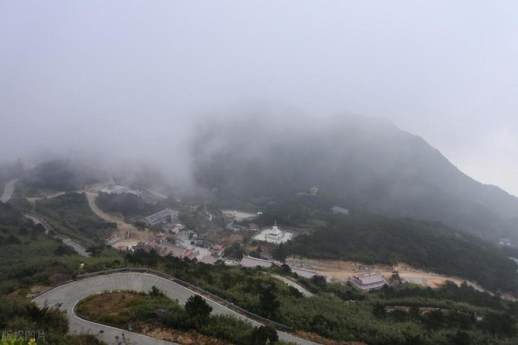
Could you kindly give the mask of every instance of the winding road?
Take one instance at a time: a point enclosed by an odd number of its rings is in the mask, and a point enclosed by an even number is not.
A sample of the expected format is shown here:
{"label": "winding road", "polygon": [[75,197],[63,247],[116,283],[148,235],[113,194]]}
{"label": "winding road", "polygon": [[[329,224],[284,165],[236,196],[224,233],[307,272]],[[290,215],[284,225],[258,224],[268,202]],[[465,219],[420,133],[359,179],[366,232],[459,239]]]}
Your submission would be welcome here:
{"label": "winding road", "polygon": [[[154,285],[167,296],[183,305],[195,292],[173,281],[151,273],[131,272],[119,272],[102,275],[98,275],[67,283],[46,292],[32,300],[40,307],[48,306],[58,308],[66,312],[69,324],[69,329],[72,334],[92,334],[111,345],[133,344],[138,345],[175,345],[175,343],[156,339],[151,337],[104,325],[85,320],[76,315],[75,308],[78,302],[89,296],[107,291],[128,290],[140,292],[149,292]],[[261,324],[225,306],[206,297],[203,296],[213,309],[212,313],[230,315],[250,323],[256,327]],[[297,337],[289,333],[278,331],[279,338],[284,341],[300,345],[317,345],[316,343]]]}

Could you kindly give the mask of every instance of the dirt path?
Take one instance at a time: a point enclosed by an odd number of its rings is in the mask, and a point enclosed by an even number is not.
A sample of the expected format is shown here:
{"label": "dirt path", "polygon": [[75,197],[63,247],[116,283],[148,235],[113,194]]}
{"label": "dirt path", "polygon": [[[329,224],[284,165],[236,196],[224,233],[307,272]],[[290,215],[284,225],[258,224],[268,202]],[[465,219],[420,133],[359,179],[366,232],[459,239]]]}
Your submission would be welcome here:
{"label": "dirt path", "polygon": [[112,239],[108,241],[108,244],[117,249],[125,249],[135,245],[142,241],[146,241],[151,237],[151,233],[147,230],[140,230],[133,225],[126,222],[121,218],[112,214],[107,213],[100,209],[95,202],[98,195],[96,192],[89,191],[85,191],[88,203],[92,211],[100,218],[108,222],[115,223],[117,227],[117,234]]}
{"label": "dirt path", "polygon": [[114,215],[106,213],[99,208],[96,204],[97,193],[91,192],[85,192],[86,198],[87,196],[88,203],[92,211],[100,218],[108,222],[116,223],[118,228],[122,229],[137,231],[136,227],[123,221],[122,219]]}
{"label": "dirt path", "polygon": [[[394,266],[382,265],[367,265],[356,262],[335,260],[321,260],[302,258],[292,258],[287,258],[287,263],[291,266],[298,267],[313,271],[324,276],[332,281],[344,282],[354,275],[367,271],[374,271],[380,273],[387,279],[391,277],[394,271],[398,272],[400,277],[405,281],[424,286],[435,288],[439,287],[447,281],[451,281],[458,285],[462,284],[466,280],[458,277],[448,276],[420,270],[405,264],[399,264]],[[483,290],[480,286],[471,282],[466,282],[470,285],[479,290]]]}

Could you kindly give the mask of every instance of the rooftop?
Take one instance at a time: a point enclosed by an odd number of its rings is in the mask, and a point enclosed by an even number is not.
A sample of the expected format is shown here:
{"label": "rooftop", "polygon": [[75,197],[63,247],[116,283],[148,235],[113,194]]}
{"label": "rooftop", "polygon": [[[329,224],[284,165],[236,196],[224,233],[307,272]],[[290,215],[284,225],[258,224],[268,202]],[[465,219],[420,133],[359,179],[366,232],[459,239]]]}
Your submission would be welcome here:
{"label": "rooftop", "polygon": [[367,274],[356,275],[348,280],[356,287],[362,290],[370,290],[382,288],[386,283],[385,279],[381,274],[375,273],[365,273]]}

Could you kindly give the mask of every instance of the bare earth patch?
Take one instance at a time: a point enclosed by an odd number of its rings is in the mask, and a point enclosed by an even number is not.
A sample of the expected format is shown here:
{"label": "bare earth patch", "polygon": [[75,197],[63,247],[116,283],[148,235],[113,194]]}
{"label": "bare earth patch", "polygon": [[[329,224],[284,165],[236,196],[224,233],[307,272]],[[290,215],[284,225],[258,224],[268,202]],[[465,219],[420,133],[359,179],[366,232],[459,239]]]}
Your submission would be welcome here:
{"label": "bare earth patch", "polygon": [[295,334],[300,337],[323,345],[367,345],[367,344],[363,342],[353,341],[349,342],[343,341],[337,341],[325,338],[314,333],[307,332],[301,331],[297,331]]}
{"label": "bare earth patch", "polygon": [[141,242],[145,242],[151,239],[152,235],[150,231],[146,229],[143,232],[133,225],[126,222],[120,217],[107,213],[100,209],[96,204],[97,192],[85,191],[88,203],[92,211],[100,218],[106,221],[117,225],[117,230],[109,244],[113,247],[120,250],[124,250]]}
{"label": "bare earth patch", "polygon": [[136,326],[139,330],[139,332],[151,337],[158,339],[174,342],[183,345],[231,345],[231,343],[226,342],[213,338],[205,336],[193,331],[186,332],[173,329],[156,327],[148,324],[140,324]]}
{"label": "bare earth patch", "polygon": [[135,292],[125,291],[120,292],[114,292],[90,296],[84,302],[79,304],[78,309],[81,315],[85,316],[89,319],[94,321],[98,320],[104,316],[116,316],[124,312],[131,303],[132,302],[144,298],[143,295]]}
{"label": "bare earth patch", "polygon": [[[416,284],[433,288],[437,288],[444,284],[447,280],[459,285],[466,280],[458,277],[448,276],[420,270],[405,264],[398,264],[394,266],[384,265],[367,265],[356,262],[339,260],[323,260],[294,257],[287,258],[287,263],[291,266],[303,268],[316,272],[326,277],[332,281],[342,282],[346,281],[352,276],[365,271],[374,271],[380,273],[388,280],[394,271],[398,271],[401,278],[406,281]],[[466,282],[478,290],[482,290],[482,288],[473,282]]]}

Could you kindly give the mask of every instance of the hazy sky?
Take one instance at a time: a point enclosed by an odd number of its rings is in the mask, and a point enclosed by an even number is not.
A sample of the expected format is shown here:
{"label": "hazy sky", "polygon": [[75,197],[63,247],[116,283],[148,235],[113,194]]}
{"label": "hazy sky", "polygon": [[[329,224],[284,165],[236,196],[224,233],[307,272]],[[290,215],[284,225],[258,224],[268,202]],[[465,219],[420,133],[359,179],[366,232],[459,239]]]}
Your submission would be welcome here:
{"label": "hazy sky", "polygon": [[465,172],[482,181],[499,185],[518,195],[518,4],[514,1],[417,1],[346,1],[280,1],[209,1],[92,1],[47,1],[0,0],[0,154],[5,158],[12,158],[34,150],[55,150],[59,147],[99,152],[106,148],[130,157],[144,157],[154,150],[161,153],[175,152],[192,123],[191,114],[257,104],[268,107],[288,107],[319,115],[349,112],[389,118],[402,128],[422,136],[446,155]]}

